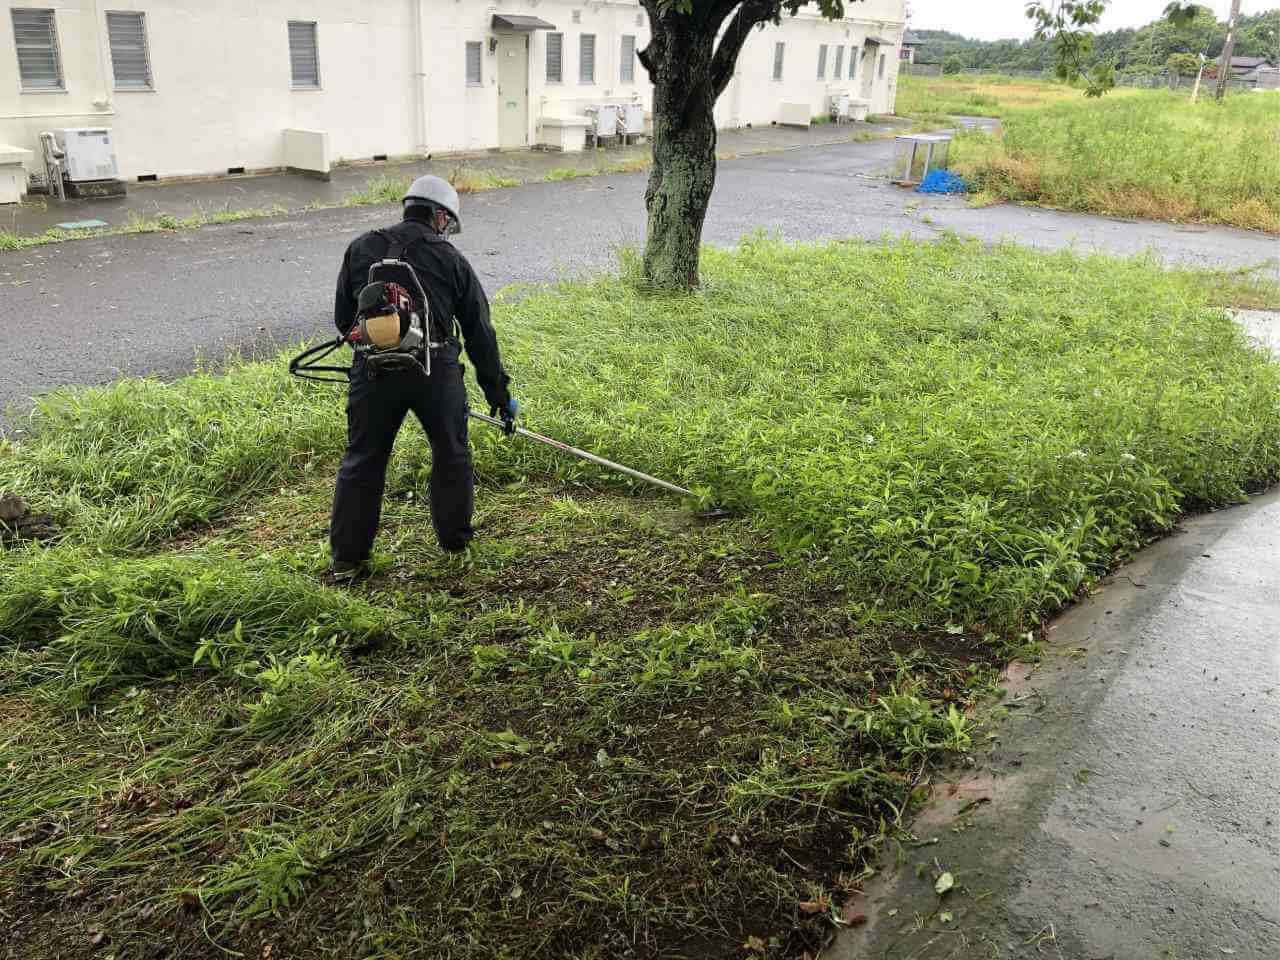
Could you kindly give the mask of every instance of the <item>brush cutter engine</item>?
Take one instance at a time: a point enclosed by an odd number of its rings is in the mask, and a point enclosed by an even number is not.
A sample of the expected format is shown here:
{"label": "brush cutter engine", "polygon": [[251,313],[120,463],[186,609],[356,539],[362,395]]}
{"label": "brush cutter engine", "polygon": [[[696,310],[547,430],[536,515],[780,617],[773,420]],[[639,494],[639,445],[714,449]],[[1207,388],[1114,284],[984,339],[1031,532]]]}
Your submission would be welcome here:
{"label": "brush cutter engine", "polygon": [[376,378],[384,373],[414,369],[430,373],[430,356],[424,331],[423,312],[407,289],[396,282],[374,280],[360,291],[356,321],[346,337],[358,356],[364,359],[369,378]]}

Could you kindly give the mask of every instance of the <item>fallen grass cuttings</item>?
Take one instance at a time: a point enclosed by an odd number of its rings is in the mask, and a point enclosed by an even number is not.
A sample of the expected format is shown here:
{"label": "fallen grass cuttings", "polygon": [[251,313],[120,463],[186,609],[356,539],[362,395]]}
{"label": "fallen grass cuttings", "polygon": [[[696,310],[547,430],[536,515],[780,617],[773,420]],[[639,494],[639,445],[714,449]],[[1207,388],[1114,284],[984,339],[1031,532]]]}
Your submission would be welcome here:
{"label": "fallen grass cuttings", "polygon": [[958,139],[952,165],[987,194],[1014,201],[1026,201],[1102,214],[1166,220],[1217,223],[1277,233],[1280,228],[1280,111],[1273,96],[1236,95],[1219,104],[1210,98],[1194,106],[1182,93],[1145,91],[1132,96],[1058,104],[1043,110],[1019,110],[1006,117],[999,139],[969,132]]}
{"label": "fallen grass cuttings", "polygon": [[[180,677],[199,667],[237,675],[247,673],[276,682],[288,681],[288,658],[361,648],[391,639],[401,619],[359,599],[323,588],[314,577],[270,557],[239,561],[213,556],[170,556],[148,559],[109,559],[76,549],[36,547],[14,552],[4,563],[5,592],[0,604],[0,647],[26,652],[11,665],[26,664],[7,683],[39,687],[41,695],[71,709],[88,705],[104,692],[157,677]],[[280,724],[268,703],[260,705],[267,726]]]}
{"label": "fallen grass cuttings", "polygon": [[[253,655],[258,665],[210,672],[157,663],[153,677],[101,691],[76,723],[23,684],[15,660],[1,661],[0,896],[9,930],[32,960],[90,951],[99,930],[120,956],[163,948],[194,959],[264,951],[288,957],[737,957],[748,938],[760,937],[779,958],[815,950],[836,930],[832,917],[855,892],[885,829],[918,797],[916,775],[924,752],[968,747],[972,730],[957,710],[993,677],[981,641],[859,632],[839,605],[837,586],[810,569],[784,566],[749,523],[692,527],[666,504],[541,486],[488,489],[481,498],[484,545],[446,564],[429,544],[429,521],[407,496],[411,470],[393,476],[385,541],[402,556],[366,587],[371,602],[433,625],[429,639],[353,659],[343,648]],[[270,496],[205,536],[196,556],[220,557],[228,571],[268,550],[277,567],[306,552],[307,529],[325,516],[328,483],[314,477],[299,492]],[[94,606],[135,590],[101,587],[80,597]],[[302,540],[282,547],[272,532],[283,525]],[[190,557],[163,555],[148,563],[182,566]]]}

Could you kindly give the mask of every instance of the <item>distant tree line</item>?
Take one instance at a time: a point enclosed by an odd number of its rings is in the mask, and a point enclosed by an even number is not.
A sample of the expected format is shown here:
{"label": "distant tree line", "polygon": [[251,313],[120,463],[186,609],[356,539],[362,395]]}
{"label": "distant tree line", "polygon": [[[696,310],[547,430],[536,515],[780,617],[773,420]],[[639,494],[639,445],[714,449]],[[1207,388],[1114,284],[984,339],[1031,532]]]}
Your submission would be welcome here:
{"label": "distant tree line", "polygon": [[[1180,72],[1187,69],[1186,55],[1194,59],[1202,53],[1213,59],[1221,55],[1228,29],[1208,7],[1199,7],[1191,22],[1179,26],[1162,19],[1136,30],[1126,29],[1095,34],[1089,55],[1090,65],[1113,64],[1118,73],[1162,73],[1172,67]],[[944,72],[1054,71],[1057,61],[1052,46],[1048,41],[1028,40],[981,41],[969,39],[953,32],[910,28],[920,40],[916,61],[944,64]],[[1272,63],[1280,63],[1280,8],[1242,17],[1234,57],[1264,57]]]}

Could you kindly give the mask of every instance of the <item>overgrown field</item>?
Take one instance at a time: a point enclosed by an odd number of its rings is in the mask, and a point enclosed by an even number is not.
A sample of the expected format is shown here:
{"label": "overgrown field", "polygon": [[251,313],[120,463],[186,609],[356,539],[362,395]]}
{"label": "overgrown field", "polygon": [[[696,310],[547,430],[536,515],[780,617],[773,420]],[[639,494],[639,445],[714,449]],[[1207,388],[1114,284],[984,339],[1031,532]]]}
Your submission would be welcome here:
{"label": "overgrown field", "polygon": [[[1083,99],[1083,90],[1064,83],[996,75],[958,75],[939,78],[913,76],[902,74],[898,79],[896,110],[897,115],[942,122],[948,116],[1004,117],[1012,111]],[[1131,90],[1117,90],[1108,95],[1124,97],[1133,94]]]}
{"label": "overgrown field", "polygon": [[1110,215],[1218,223],[1280,233],[1280,94],[1235,94],[1219,104],[1208,98],[1193,106],[1185,93],[1146,91],[1128,96],[1109,94],[1100,101],[1076,100],[1003,113],[1002,137],[967,134],[958,141],[953,166],[988,194],[1001,199],[1025,201]]}
{"label": "overgrown field", "polygon": [[624,277],[531,291],[494,312],[531,425],[696,487],[739,517],[712,527],[617,480],[476,428],[481,540],[463,557],[438,553],[425,510],[426,444],[407,429],[393,471],[373,581],[349,593],[324,586],[326,510],[344,429],[338,392],[289,382],[281,364],[248,364],[167,384],[134,381],[56,396],[40,408],[33,437],[0,450],[0,481],[63,522],[62,543],[0,553],[0,909],[21,957],[113,956],[438,957],[801,957],[859,912],[857,892],[883,838],[927,789],[930,758],[982,738],[961,712],[1040,620],[1189,508],[1232,502],[1280,474],[1280,373],[1209,301],[1205,282],[1145,264],[950,242],[786,246],[756,238],[734,253],[707,251],[703,292],[682,300],[644,296]]}

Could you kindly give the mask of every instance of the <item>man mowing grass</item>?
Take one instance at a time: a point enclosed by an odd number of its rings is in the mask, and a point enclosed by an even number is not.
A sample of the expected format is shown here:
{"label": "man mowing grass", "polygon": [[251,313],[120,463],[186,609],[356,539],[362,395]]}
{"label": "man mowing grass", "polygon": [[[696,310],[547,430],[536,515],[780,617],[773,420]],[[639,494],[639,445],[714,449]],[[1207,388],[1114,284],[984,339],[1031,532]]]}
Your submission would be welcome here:
{"label": "man mowing grass", "polygon": [[348,445],[338,472],[330,529],[332,574],[341,583],[364,575],[380,518],[386,473],[395,438],[408,411],[414,411],[431,445],[430,505],[434,529],[443,550],[462,551],[473,537],[474,477],[467,431],[467,399],[460,356],[459,329],[493,416],[500,416],[510,434],[519,404],[511,397],[484,291],[471,265],[445,237],[460,231],[459,198],[453,187],[437,176],[418,177],[403,199],[403,221],[394,227],[364,233],[348,246],[337,283],[334,323],[355,349],[347,403]]}

